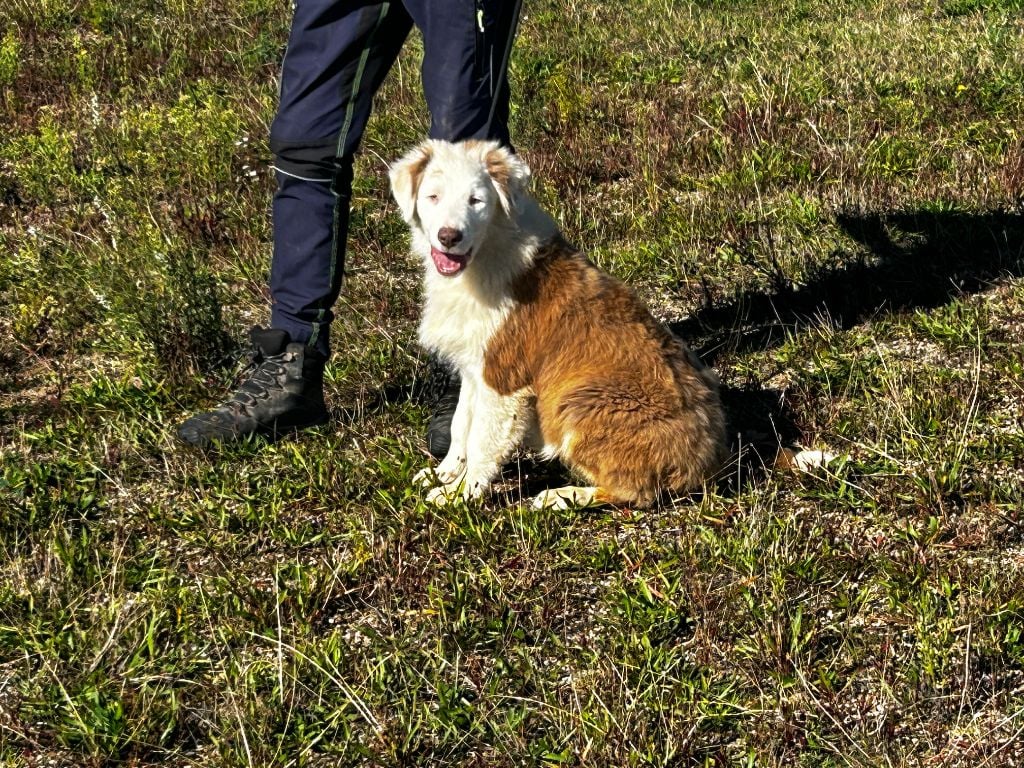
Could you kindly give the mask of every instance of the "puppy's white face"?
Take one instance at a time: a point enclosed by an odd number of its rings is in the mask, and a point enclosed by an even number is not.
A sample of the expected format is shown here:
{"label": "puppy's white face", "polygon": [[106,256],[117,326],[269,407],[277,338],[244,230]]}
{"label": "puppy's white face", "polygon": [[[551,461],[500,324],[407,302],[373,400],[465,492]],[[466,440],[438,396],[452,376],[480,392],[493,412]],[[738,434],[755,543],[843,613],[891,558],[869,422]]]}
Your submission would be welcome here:
{"label": "puppy's white face", "polygon": [[486,238],[495,218],[512,213],[516,196],[522,192],[529,177],[529,170],[520,159],[494,142],[468,142],[457,144],[428,140],[398,161],[390,170],[393,193],[406,220],[427,242],[432,263],[438,274],[452,278],[466,270]]}
{"label": "puppy's white face", "polygon": [[416,209],[422,230],[430,242],[430,255],[437,272],[445,276],[457,275],[466,268],[484,237],[499,206],[498,197],[491,178],[482,163],[464,155],[457,155],[448,162],[439,162],[437,156],[427,165],[416,197]]}

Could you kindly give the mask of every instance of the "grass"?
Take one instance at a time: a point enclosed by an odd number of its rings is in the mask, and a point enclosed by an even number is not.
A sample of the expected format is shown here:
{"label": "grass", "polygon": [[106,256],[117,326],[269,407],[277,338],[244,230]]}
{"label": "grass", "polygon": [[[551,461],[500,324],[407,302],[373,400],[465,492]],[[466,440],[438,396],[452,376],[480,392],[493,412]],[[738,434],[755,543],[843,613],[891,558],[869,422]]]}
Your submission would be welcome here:
{"label": "grass", "polygon": [[[501,493],[482,505],[427,509],[409,482],[424,462],[424,366],[414,343],[418,275],[386,186],[385,165],[426,132],[414,39],[383,88],[358,162],[347,271],[328,379],[333,424],[273,445],[251,442],[201,455],[175,443],[173,425],[229,389],[238,338],[267,316],[270,178],[266,134],[288,22],[286,5],[265,0],[139,2],[14,0],[0,16],[0,765],[134,766],[469,765],[603,766],[704,765],[1002,766],[1024,762],[1024,148],[1023,23],[1018,0],[690,2],[527,2],[512,66],[514,141],[535,170],[535,190],[574,241],[631,284],[721,372],[733,432],[745,454],[718,489],[646,510],[531,512],[519,491],[543,483],[547,470],[523,460],[510,467]],[[759,471],[757,449],[783,439],[841,455],[827,470],[811,475]]]}

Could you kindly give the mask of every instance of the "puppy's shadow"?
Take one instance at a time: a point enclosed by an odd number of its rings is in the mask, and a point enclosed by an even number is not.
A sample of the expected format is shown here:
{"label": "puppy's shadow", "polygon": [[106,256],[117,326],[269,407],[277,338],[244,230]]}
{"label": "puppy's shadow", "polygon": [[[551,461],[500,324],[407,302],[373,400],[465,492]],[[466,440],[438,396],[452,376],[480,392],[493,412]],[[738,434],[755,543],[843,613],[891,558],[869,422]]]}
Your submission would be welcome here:
{"label": "puppy's shadow", "polygon": [[783,391],[767,388],[760,389],[752,386],[742,388],[723,385],[720,392],[727,425],[727,438],[729,442],[729,461],[719,474],[717,491],[728,496],[737,493],[747,484],[760,482],[776,466],[781,450],[795,448],[801,441],[802,433]]}
{"label": "puppy's shadow", "polygon": [[529,504],[532,498],[548,489],[580,484],[579,479],[573,477],[563,464],[556,460],[545,460],[533,454],[526,453],[516,457],[503,468],[501,480],[496,485],[497,494],[514,503]]}

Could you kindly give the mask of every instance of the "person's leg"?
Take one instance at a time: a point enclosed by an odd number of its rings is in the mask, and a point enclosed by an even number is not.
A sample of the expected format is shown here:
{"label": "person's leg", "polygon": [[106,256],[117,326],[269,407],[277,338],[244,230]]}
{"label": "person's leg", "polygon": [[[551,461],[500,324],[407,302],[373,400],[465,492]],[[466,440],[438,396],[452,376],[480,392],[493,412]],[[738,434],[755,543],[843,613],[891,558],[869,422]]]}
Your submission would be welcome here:
{"label": "person's leg", "polygon": [[280,108],[271,128],[270,141],[278,183],[273,205],[274,247],[270,286],[273,300],[271,327],[286,330],[292,338],[328,354],[328,329],[342,281],[352,179],[352,161],[371,111],[372,97],[384,79],[413,23],[398,0],[300,0],[296,7],[288,49],[283,63]]}
{"label": "person's leg", "polygon": [[328,419],[323,397],[323,369],[329,352],[328,333],[332,307],[341,286],[352,177],[352,157],[358,146],[370,112],[372,98],[396,56],[413,23],[400,3],[388,0],[299,0],[296,5],[289,43],[282,69],[280,105],[269,136],[279,183],[273,203],[274,251],[271,272],[271,329],[253,329],[254,365],[236,393],[214,410],[189,418],[177,431],[184,441],[200,446],[257,433],[270,434],[323,423]]}
{"label": "person's leg", "polygon": [[469,139],[494,139],[510,146],[508,123],[509,111],[509,90],[507,70],[520,4],[514,0],[405,0],[407,9],[423,35],[424,45],[422,77],[425,96],[431,115],[430,138],[454,141]]}

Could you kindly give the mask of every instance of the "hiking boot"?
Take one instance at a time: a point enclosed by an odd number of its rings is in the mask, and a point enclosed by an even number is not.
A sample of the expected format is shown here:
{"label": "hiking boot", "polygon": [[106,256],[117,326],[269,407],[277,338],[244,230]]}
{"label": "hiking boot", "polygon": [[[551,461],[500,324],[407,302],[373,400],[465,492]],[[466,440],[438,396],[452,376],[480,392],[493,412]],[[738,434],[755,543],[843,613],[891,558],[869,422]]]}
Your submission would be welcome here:
{"label": "hiking boot", "polygon": [[274,438],[284,433],[326,423],[329,419],[323,396],[323,375],[326,358],[318,351],[300,343],[292,343],[287,332],[279,329],[254,328],[249,332],[252,345],[250,364],[243,374],[241,386],[227,401],[213,410],[193,416],[180,425],[177,434],[183,441],[204,448],[215,442],[225,442],[241,439],[253,434]]}
{"label": "hiking boot", "polygon": [[428,382],[428,389],[438,393],[432,416],[428,423],[426,435],[428,453],[435,459],[442,459],[447,455],[451,442],[451,425],[459,398],[461,381],[458,375],[438,365],[430,371],[433,381]]}

